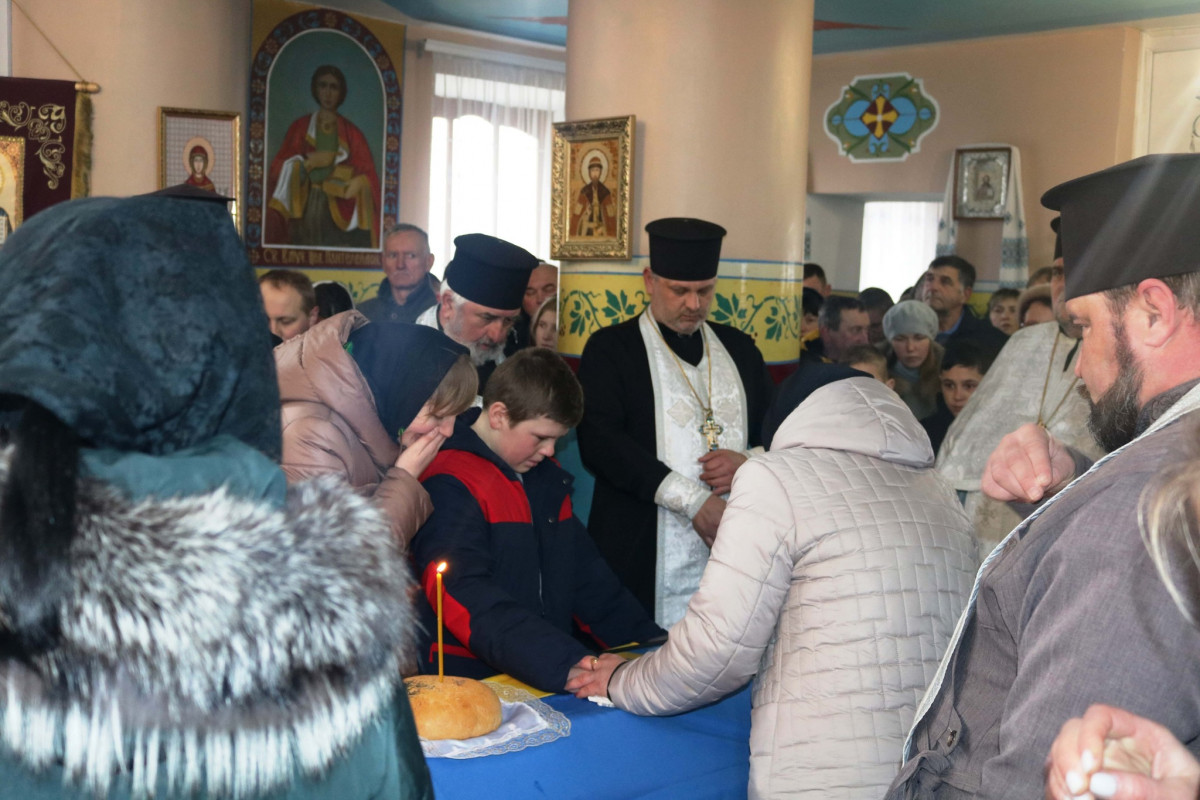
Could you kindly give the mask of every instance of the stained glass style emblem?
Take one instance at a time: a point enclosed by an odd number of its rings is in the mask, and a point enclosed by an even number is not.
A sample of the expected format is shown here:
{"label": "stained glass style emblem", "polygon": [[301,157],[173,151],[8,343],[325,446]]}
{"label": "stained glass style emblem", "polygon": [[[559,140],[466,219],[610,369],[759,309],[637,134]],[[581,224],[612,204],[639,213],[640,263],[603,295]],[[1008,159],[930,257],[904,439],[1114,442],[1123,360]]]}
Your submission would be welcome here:
{"label": "stained glass style emblem", "polygon": [[920,139],[936,127],[939,117],[938,102],[925,94],[921,79],[903,73],[891,75],[859,76],[843,89],[840,98],[826,110],[825,131],[839,146],[839,152],[856,162],[887,160],[904,160],[910,153],[919,152]]}

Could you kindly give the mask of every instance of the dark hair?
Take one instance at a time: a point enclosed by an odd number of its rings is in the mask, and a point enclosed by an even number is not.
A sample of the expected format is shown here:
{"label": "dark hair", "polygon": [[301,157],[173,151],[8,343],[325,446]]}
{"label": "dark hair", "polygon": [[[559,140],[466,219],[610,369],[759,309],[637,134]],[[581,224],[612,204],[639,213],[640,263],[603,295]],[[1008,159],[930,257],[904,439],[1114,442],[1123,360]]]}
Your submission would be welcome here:
{"label": "dark hair", "polygon": [[936,256],[930,263],[928,269],[932,269],[940,267],[952,267],[957,271],[960,284],[966,289],[972,289],[976,279],[976,270],[972,264],[965,259],[955,255]]}
{"label": "dark hair", "polygon": [[[1190,310],[1196,320],[1200,323],[1200,272],[1189,272],[1181,274],[1159,278],[1174,293],[1177,308]],[[1122,315],[1126,307],[1136,294],[1138,284],[1131,284],[1107,290],[1102,293],[1106,299],[1111,312],[1117,316]]]}
{"label": "dark hair", "polygon": [[1026,285],[1026,289],[1042,283],[1049,283],[1053,276],[1054,266],[1044,266],[1031,274]]}
{"label": "dark hair", "polygon": [[347,93],[347,83],[344,74],[337,66],[327,64],[319,66],[314,72],[310,84],[310,92],[314,100],[319,101],[317,94],[317,83],[320,78],[327,75],[335,77],[338,81],[340,85],[340,91],[337,106],[340,106],[345,100]]}
{"label": "dark hair", "polygon": [[319,319],[323,320],[343,311],[351,310],[355,307],[352,297],[346,287],[335,281],[321,281],[313,286],[318,315]]}
{"label": "dark hair", "polygon": [[997,304],[1005,300],[1018,300],[1021,294],[1018,290],[1011,288],[1001,288],[993,292],[988,302],[988,310],[989,314],[992,312]]}
{"label": "dark hair", "polygon": [[582,388],[570,368],[560,356],[546,348],[529,348],[520,351],[503,362],[488,379],[482,398],[485,410],[497,401],[505,404],[511,424],[544,416],[569,428],[575,427],[582,417],[584,400]]}
{"label": "dark hair", "polygon": [[296,270],[286,269],[272,269],[260,276],[258,282],[260,286],[264,283],[269,283],[277,289],[292,288],[300,295],[302,302],[302,313],[307,314],[315,307],[317,302],[314,287],[309,277],[304,273]]}
{"label": "dark hair", "polygon": [[69,551],[75,536],[76,487],[80,443],[75,431],[38,403],[15,395],[2,395],[0,401],[8,419],[3,432],[13,449],[6,482],[0,495],[0,647],[30,656],[54,647],[59,639],[59,608],[70,587]]}
{"label": "dark hair", "polygon": [[856,298],[836,295],[832,295],[827,298],[821,308],[819,316],[819,326],[835,331],[840,330],[842,315],[845,310],[854,310],[866,312],[862,302]]}
{"label": "dark hair", "polygon": [[824,270],[819,264],[812,262],[803,262],[803,279],[808,279],[812,277],[817,277],[823,284],[827,284],[826,274]]}
{"label": "dark hair", "polygon": [[860,291],[858,298],[865,310],[881,310],[885,312],[895,304],[889,293],[882,288],[874,287],[869,287]]}
{"label": "dark hair", "polygon": [[802,288],[801,304],[802,314],[810,314],[814,316],[818,316],[825,302],[825,297],[817,290],[806,286]]}
{"label": "dark hair", "polygon": [[407,232],[419,235],[423,242],[426,250],[429,251],[429,240],[427,232],[415,225],[407,223],[395,223],[386,229],[381,240],[386,244],[386,240],[394,235]]}
{"label": "dark hair", "polygon": [[940,367],[941,371],[945,371],[957,366],[976,369],[982,375],[986,374],[991,365],[993,358],[993,354],[975,342],[968,340],[952,340],[946,344]]}

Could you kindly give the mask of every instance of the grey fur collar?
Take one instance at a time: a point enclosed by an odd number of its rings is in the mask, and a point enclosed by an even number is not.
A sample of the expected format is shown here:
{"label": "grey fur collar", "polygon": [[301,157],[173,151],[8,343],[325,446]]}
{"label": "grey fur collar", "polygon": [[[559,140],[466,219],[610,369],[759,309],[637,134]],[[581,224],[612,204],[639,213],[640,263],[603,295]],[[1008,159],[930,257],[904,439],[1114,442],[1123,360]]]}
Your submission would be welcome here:
{"label": "grey fur collar", "polygon": [[[412,580],[381,513],[337,479],[323,478],[291,488],[283,511],[239,499],[221,490],[206,495],[131,504],[110,488],[92,481],[81,481],[76,541],[72,553],[73,594],[62,610],[63,644],[30,665],[0,659],[0,742],[35,770],[61,764],[66,778],[102,796],[119,781],[136,797],[164,793],[248,797],[286,786],[298,771],[317,775],[348,750],[390,701],[412,641],[413,617],[407,595]],[[0,450],[0,484],[7,479],[10,449]]]}

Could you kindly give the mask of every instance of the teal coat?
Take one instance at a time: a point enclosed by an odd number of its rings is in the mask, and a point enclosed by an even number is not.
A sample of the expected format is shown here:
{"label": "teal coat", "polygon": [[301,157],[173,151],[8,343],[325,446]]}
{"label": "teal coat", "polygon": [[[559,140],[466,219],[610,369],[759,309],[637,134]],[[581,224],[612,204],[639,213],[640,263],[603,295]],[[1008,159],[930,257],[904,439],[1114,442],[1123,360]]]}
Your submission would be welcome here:
{"label": "teal coat", "polygon": [[[0,796],[36,800],[55,798],[137,798],[153,788],[155,797],[232,795],[291,800],[403,800],[432,797],[432,787],[399,671],[412,658],[413,616],[408,599],[411,578],[382,513],[339,481],[326,478],[286,488],[278,467],[255,449],[220,436],[210,444],[164,457],[85,452],[72,557],[73,592],[63,610],[61,643],[47,656],[26,661],[0,656],[0,718],[15,716],[19,724],[0,726]],[[7,481],[11,448],[0,449],[0,487]],[[173,777],[167,767],[173,758],[184,767]],[[122,753],[104,746],[119,737]],[[16,687],[16,702],[7,701],[9,687]],[[198,745],[190,750],[182,744],[190,736]]]}

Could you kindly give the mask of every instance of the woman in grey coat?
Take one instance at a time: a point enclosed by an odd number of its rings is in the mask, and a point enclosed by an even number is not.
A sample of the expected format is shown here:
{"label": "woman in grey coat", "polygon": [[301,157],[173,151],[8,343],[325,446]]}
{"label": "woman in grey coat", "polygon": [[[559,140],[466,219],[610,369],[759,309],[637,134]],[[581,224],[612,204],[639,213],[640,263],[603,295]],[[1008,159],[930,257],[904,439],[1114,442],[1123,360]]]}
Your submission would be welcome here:
{"label": "woman in grey coat", "polygon": [[749,797],[859,798],[880,796],[893,777],[905,733],[967,597],[977,561],[968,522],[951,490],[934,471],[929,439],[903,402],[885,384],[845,366],[810,364],[780,388],[785,417],[770,439],[770,452],[754,457],[740,468],[700,587],[663,648],[628,664],[609,654],[567,688],[581,695],[607,694],[618,707],[643,715],[675,714],[712,702],[754,679]]}

